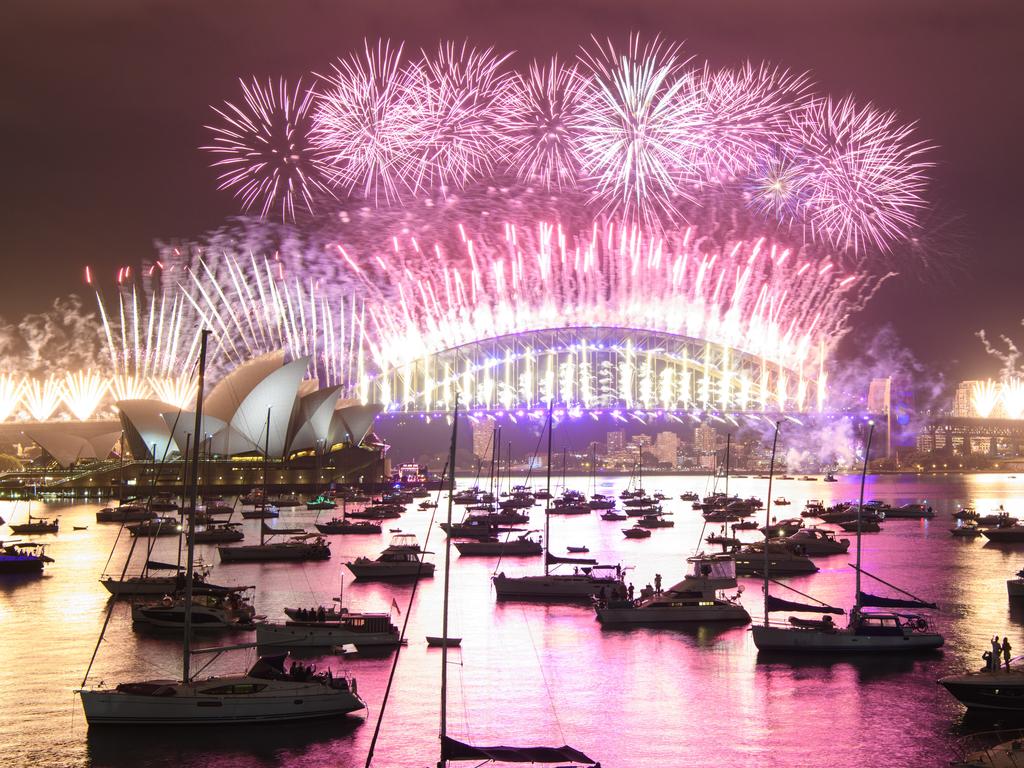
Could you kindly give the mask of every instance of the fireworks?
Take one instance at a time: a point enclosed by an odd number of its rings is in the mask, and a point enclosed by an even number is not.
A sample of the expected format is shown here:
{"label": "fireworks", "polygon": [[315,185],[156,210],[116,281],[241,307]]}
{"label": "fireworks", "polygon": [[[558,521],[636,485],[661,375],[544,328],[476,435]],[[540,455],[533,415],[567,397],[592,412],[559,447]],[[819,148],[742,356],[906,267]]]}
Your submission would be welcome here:
{"label": "fireworks", "polygon": [[220,124],[207,126],[213,134],[212,144],[203,148],[219,158],[212,165],[220,171],[218,188],[232,190],[246,212],[257,207],[263,218],[273,209],[279,211],[281,219],[294,219],[296,202],[313,212],[313,195],[318,191],[332,194],[324,182],[322,162],[310,140],[310,111],[313,94],[303,89],[301,80],[292,88],[281,78],[276,86],[269,79],[265,85],[254,79],[250,83],[240,80],[243,97],[241,106],[229,101],[213,109],[221,119]]}
{"label": "fireworks", "polygon": [[993,412],[998,404],[999,396],[999,390],[996,383],[991,380],[980,381],[975,383],[972,389],[971,394],[972,405],[975,413],[982,418],[988,418]]}
{"label": "fireworks", "polygon": [[717,190],[735,188],[747,194],[747,204],[770,222],[795,227],[811,239],[840,253],[886,252],[920,232],[928,167],[927,146],[892,114],[847,98],[836,100],[811,92],[809,79],[766,64],[749,63],[729,70],[694,65],[677,44],[632,36],[624,47],[607,40],[582,48],[575,65],[533,63],[523,74],[510,69],[508,54],[444,42],[433,53],[404,58],[402,46],[366,42],[364,54],[340,60],[320,82],[321,92],[301,94],[297,88],[244,85],[245,108],[224,105],[212,150],[221,156],[221,186],[235,190],[247,210],[260,201],[263,215],[278,205],[290,217],[296,196],[310,209],[317,190],[384,207],[417,194],[464,194],[513,179],[588,201],[591,215],[667,233],[701,218],[692,211]]}
{"label": "fireworks", "polygon": [[16,412],[17,408],[21,401],[22,380],[15,377],[8,373],[0,373],[0,422],[6,421],[10,416]]}
{"label": "fireworks", "polygon": [[1012,378],[1002,383],[1001,392],[1003,404],[1007,417],[1011,419],[1020,419],[1024,414],[1024,381],[1017,378]]}
{"label": "fireworks", "polygon": [[32,418],[37,421],[47,421],[54,413],[60,404],[62,391],[60,379],[52,376],[43,379],[27,379],[24,383],[22,389],[23,403]]}
{"label": "fireworks", "polygon": [[79,420],[86,420],[92,417],[107,392],[108,386],[106,382],[99,373],[92,371],[80,371],[76,373],[67,373],[61,386],[61,398],[73,416]]}

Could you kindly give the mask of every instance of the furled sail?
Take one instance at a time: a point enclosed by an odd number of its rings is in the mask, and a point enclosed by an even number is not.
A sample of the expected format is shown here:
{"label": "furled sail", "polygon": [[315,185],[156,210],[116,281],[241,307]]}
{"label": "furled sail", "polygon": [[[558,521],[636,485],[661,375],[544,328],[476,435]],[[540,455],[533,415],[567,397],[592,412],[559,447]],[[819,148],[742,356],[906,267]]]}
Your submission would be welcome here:
{"label": "furled sail", "polygon": [[835,614],[839,615],[846,613],[843,609],[825,605],[818,605],[808,604],[790,601],[769,595],[767,599],[767,610],[770,612],[781,612],[785,611],[804,612]]}
{"label": "furled sail", "polygon": [[938,609],[937,604],[912,599],[892,598],[877,596],[862,592],[859,592],[859,604],[862,606],[883,608]]}
{"label": "furled sail", "polygon": [[510,763],[552,763],[569,762],[600,768],[600,764],[579,751],[569,746],[553,747],[536,746],[538,747],[478,746],[466,744],[444,736],[441,748],[442,760],[458,761],[479,760],[489,760]]}
{"label": "furled sail", "polygon": [[565,564],[588,565],[596,565],[598,561],[596,559],[582,558],[576,558],[562,557],[547,553],[547,564]]}

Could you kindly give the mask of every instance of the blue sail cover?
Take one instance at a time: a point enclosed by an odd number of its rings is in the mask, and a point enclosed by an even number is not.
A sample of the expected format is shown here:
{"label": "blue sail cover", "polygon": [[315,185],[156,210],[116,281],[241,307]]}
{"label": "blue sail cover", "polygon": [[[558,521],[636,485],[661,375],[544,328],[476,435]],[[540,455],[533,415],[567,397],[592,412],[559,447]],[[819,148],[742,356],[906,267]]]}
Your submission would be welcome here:
{"label": "blue sail cover", "polygon": [[442,760],[457,761],[488,760],[512,763],[549,763],[570,762],[600,768],[600,764],[574,748],[564,745],[560,747],[546,747],[472,746],[444,736],[442,740],[441,753]]}
{"label": "blue sail cover", "polygon": [[938,610],[937,604],[911,599],[889,598],[877,596],[862,592],[859,592],[859,602],[861,606],[869,607],[888,608],[931,609]]}
{"label": "blue sail cover", "polygon": [[808,612],[832,614],[840,615],[846,612],[842,609],[826,605],[816,605],[800,603],[786,600],[769,595],[767,599],[767,610],[770,612],[781,612],[785,611],[800,612]]}

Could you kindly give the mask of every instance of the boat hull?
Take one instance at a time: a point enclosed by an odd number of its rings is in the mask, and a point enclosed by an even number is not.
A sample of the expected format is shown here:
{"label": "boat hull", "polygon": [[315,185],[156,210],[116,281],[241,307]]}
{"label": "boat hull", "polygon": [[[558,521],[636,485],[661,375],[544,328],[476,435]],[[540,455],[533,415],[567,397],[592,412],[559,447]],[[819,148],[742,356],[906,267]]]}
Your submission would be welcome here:
{"label": "boat hull", "polygon": [[254,562],[295,561],[326,560],[330,558],[330,549],[301,546],[244,545],[237,547],[217,547],[221,563]]}
{"label": "boat hull", "polygon": [[969,709],[978,710],[1012,712],[1024,713],[1024,681],[1019,671],[1007,672],[1001,670],[997,672],[986,672],[942,678],[938,681],[952,695]]}
{"label": "boat hull", "polygon": [[1024,598],[1024,579],[1007,580],[1007,586],[1008,596],[1011,598]]}
{"label": "boat hull", "polygon": [[[155,696],[126,693],[114,690],[84,690],[80,693],[87,722],[90,726],[111,725],[218,725],[292,721],[341,716],[363,709],[365,705],[356,693],[349,691],[297,683],[293,685],[275,685],[273,694],[263,692],[245,695],[211,695],[199,693],[203,685],[173,686],[174,695]],[[239,685],[259,685],[265,682],[260,680],[241,680]]]}
{"label": "boat hull", "polygon": [[[147,595],[155,595],[160,596],[177,591],[178,585],[174,577],[167,578],[163,577],[135,577],[122,580],[110,578],[101,579],[101,583],[111,595],[118,596]],[[227,587],[222,587],[217,585],[196,583],[195,588],[196,593],[201,591],[226,594],[232,590]]]}
{"label": "boat hull", "polygon": [[280,624],[261,624],[256,626],[256,642],[259,646],[270,645],[281,648],[308,647],[327,647],[350,644],[359,647],[393,647],[399,645],[398,635],[388,632],[357,632],[337,624],[324,623],[318,625],[300,624],[296,625]]}
{"label": "boat hull", "polygon": [[801,651],[831,653],[919,652],[941,648],[944,640],[940,634],[924,632],[908,632],[892,635],[871,635],[857,634],[843,630],[823,631],[787,627],[755,626],[751,630],[756,648],[765,651]]}
{"label": "boat hull", "polygon": [[357,580],[379,580],[400,579],[433,576],[435,567],[433,563],[423,563],[419,566],[414,563],[398,563],[374,564],[378,561],[370,561],[366,563],[353,562],[345,564]]}
{"label": "boat hull", "polygon": [[514,598],[543,600],[548,599],[569,599],[586,600],[599,595],[602,589],[609,590],[618,583],[610,580],[595,580],[585,576],[563,575],[512,577],[500,575],[491,578],[498,598]]}
{"label": "boat hull", "polygon": [[752,621],[749,614],[741,605],[726,605],[719,604],[703,606],[686,606],[675,608],[613,608],[609,607],[597,609],[597,619],[603,625],[641,625],[683,623],[725,623],[744,624]]}

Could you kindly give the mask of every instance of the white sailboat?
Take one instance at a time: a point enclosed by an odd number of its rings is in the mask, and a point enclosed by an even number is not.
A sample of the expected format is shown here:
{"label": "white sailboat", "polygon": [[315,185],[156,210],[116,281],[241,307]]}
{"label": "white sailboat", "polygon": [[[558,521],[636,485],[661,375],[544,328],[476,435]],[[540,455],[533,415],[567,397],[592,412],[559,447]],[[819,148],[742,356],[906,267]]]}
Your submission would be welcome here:
{"label": "white sailboat", "polygon": [[[805,651],[834,653],[909,652],[936,649],[943,645],[943,635],[929,630],[928,622],[922,615],[890,611],[866,611],[867,607],[902,609],[936,608],[934,604],[927,603],[886,582],[881,582],[903,594],[904,598],[881,598],[861,592],[861,574],[869,575],[861,569],[861,533],[859,525],[864,504],[864,489],[874,423],[871,421],[865,450],[858,513],[855,601],[847,627],[841,628],[834,624],[830,614],[842,614],[843,610],[820,604],[816,606],[782,600],[769,595],[769,570],[766,553],[764,572],[764,624],[752,626],[753,641],[758,649],[764,651]],[[807,620],[791,616],[787,624],[771,624],[769,617],[772,611],[813,612],[826,615],[821,619]],[[777,422],[772,455],[772,471],[779,426]],[[769,500],[771,496],[771,472],[769,478]]]}
{"label": "white sailboat", "polygon": [[[289,721],[338,716],[366,708],[357,693],[355,680],[329,672],[313,673],[308,668],[295,665],[286,669],[286,654],[261,658],[244,674],[194,679],[191,670],[191,655],[194,544],[189,538],[185,576],[184,619],[182,653],[182,675],[180,680],[155,679],[122,683],[112,688],[85,688],[93,662],[85,672],[80,693],[87,723],[91,726],[234,724]],[[203,331],[201,344],[196,413],[196,434],[200,433],[208,331]],[[187,512],[189,533],[194,530],[198,472],[193,471],[190,506]],[[229,650],[253,647],[249,644],[199,650],[195,653],[222,653]],[[194,444],[193,467],[198,467],[198,444]],[[99,648],[99,641],[93,654],[93,661]]]}

